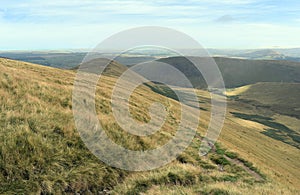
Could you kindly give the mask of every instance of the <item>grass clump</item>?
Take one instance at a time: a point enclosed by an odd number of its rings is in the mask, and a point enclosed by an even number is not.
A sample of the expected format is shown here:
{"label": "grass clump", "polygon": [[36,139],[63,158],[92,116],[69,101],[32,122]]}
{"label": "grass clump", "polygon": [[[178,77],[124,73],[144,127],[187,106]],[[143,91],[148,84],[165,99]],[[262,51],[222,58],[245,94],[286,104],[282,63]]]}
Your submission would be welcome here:
{"label": "grass clump", "polygon": [[238,180],[238,176],[234,175],[225,175],[223,176],[222,176],[216,180],[220,181],[231,182],[236,182]]}
{"label": "grass clump", "polygon": [[215,163],[219,165],[223,165],[223,166],[232,164],[225,158],[225,157],[217,155],[211,155],[210,159]]}
{"label": "grass clump", "polygon": [[220,155],[224,155],[226,151],[225,149],[221,148],[221,147],[219,143],[215,143],[216,153]]}
{"label": "grass clump", "polygon": [[225,154],[226,156],[232,159],[236,159],[238,156],[238,154],[234,152],[232,152],[226,151]]}
{"label": "grass clump", "polygon": [[180,162],[184,164],[189,164],[187,163],[192,164],[196,164],[196,162],[195,158],[194,158],[190,155],[187,154],[187,153],[183,153],[179,155],[176,159]]}
{"label": "grass clump", "polygon": [[229,195],[229,192],[227,190],[215,188],[215,189],[210,190],[208,194],[211,195]]}

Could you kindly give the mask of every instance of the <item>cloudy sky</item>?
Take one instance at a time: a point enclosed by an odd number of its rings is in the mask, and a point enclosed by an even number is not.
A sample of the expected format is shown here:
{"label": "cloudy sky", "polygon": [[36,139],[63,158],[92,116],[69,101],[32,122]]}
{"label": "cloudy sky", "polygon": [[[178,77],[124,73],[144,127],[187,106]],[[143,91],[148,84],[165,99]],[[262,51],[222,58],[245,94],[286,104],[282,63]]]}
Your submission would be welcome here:
{"label": "cloudy sky", "polygon": [[287,1],[277,0],[183,0],[153,0],[149,1],[137,0],[53,0],[49,1],[33,0],[3,0],[0,7],[0,50],[26,50],[49,49],[92,48],[104,39],[113,34],[129,28],[149,25],[169,27],[183,32],[193,37],[206,48],[262,48],[285,47],[300,47],[300,0],[294,0]]}

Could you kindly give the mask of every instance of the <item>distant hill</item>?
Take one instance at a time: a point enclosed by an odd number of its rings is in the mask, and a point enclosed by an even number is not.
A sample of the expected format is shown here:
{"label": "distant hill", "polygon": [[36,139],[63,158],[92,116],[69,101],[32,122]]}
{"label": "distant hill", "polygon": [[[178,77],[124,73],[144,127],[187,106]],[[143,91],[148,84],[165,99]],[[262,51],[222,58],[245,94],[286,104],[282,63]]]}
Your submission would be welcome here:
{"label": "distant hill", "polygon": [[12,59],[27,62],[38,64],[65,69],[69,69],[74,67],[81,63],[84,57],[86,56],[87,52],[41,52],[35,51],[37,52],[0,52],[0,57]]}
{"label": "distant hill", "polygon": [[[250,60],[233,58],[213,57],[220,70],[224,80],[226,88],[234,88],[246,85],[253,84],[260,82],[273,82],[296,83],[300,83],[300,62],[296,62],[279,60]],[[169,64],[178,69],[187,76],[195,88],[205,88],[207,87],[206,83],[198,70],[194,67],[190,61],[183,57],[170,57],[168,58],[162,58],[156,61]],[[129,67],[117,62],[121,59],[117,58],[118,61],[114,61],[106,68],[105,73],[111,75],[120,76]],[[172,77],[172,75],[168,74],[168,70],[165,71],[160,69],[157,73],[153,72],[152,74],[160,75],[170,82],[174,81],[174,86],[178,81]],[[104,60],[109,64],[109,60],[106,59],[99,59],[90,63],[95,69],[99,68],[96,62],[98,60],[102,65]],[[149,59],[129,58],[130,61],[132,59],[137,60],[147,61]],[[206,58],[196,58],[204,63]],[[145,71],[140,69],[134,69],[138,73]],[[76,69],[80,66],[77,66],[71,69]],[[126,61],[124,56],[121,60]],[[148,66],[152,66],[150,62]],[[151,71],[155,71],[155,69],[151,69]]]}
{"label": "distant hill", "polygon": [[228,91],[228,96],[234,96],[243,101],[253,101],[253,104],[257,104],[255,102],[266,106],[278,113],[295,117],[300,119],[300,83],[259,83],[250,85]]}
{"label": "distant hill", "polygon": [[274,48],[270,49],[247,49],[243,50],[233,49],[208,49],[208,50],[212,56],[225,57],[231,57],[247,59],[253,59],[260,60],[258,59],[273,60],[283,60],[300,62],[300,48],[294,48],[290,49],[282,48],[283,49],[277,48]]}
{"label": "distant hill", "polygon": [[98,58],[91,60],[84,63],[84,66],[82,66],[78,65],[70,69],[73,70],[77,70],[80,68],[81,71],[87,71],[85,72],[95,73],[99,74],[100,69],[101,70],[106,66],[104,70],[103,69],[103,74],[116,77],[120,76],[123,72],[127,70],[128,68],[122,64],[118,63],[117,61],[113,61],[109,59],[103,58]]}
{"label": "distant hill", "polygon": [[[231,58],[215,57],[214,59],[220,70],[222,74],[225,84],[226,88],[233,88],[251,84],[254,84],[258,82],[277,82],[296,83],[300,83],[300,63],[296,62],[287,61],[271,60],[250,60]],[[199,77],[199,72],[190,61],[183,57],[172,57],[168,58],[164,58],[159,60],[158,61],[170,64],[178,69],[186,75],[194,86],[198,88],[205,88],[206,86],[203,77]],[[163,76],[168,77],[167,72]]]}
{"label": "distant hill", "polygon": [[289,83],[296,82],[296,83],[300,82],[300,63],[288,61],[268,60],[245,60],[241,59],[219,58],[214,58],[223,76],[225,83],[226,87],[231,88],[245,85],[252,84],[259,82],[285,82]]}
{"label": "distant hill", "polygon": [[299,58],[300,56],[300,48],[295,48],[283,49],[277,48],[279,49],[272,49],[279,52],[287,56]]}
{"label": "distant hill", "polygon": [[150,56],[145,57],[147,56],[119,56],[115,58],[115,62],[116,61],[124,65],[128,66],[136,64],[145,62],[150,61],[156,60],[157,58]]}
{"label": "distant hill", "polygon": [[260,50],[252,51],[237,55],[237,56],[242,57],[244,57],[250,59],[266,59],[277,60],[281,60],[285,59],[286,56],[277,51],[275,51],[271,49],[263,49],[265,50]]}

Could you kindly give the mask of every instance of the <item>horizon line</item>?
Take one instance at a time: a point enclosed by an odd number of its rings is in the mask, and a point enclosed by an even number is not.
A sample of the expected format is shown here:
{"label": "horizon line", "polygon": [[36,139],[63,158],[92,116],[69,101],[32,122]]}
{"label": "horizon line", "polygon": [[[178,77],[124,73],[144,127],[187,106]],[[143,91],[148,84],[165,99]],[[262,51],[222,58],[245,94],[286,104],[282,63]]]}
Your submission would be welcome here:
{"label": "horizon line", "polygon": [[[50,48],[46,49],[0,49],[0,52],[68,52],[75,52],[79,51],[84,52],[89,52],[93,50],[93,47],[92,49],[88,48]],[[299,47],[266,47],[248,48],[223,48],[213,47],[203,48],[201,49],[210,50],[264,50],[271,49],[269,50],[286,49],[300,49],[300,45]],[[177,48],[185,50],[186,49],[190,50],[197,49],[195,48]],[[109,49],[107,50],[114,51],[119,51],[123,49]]]}

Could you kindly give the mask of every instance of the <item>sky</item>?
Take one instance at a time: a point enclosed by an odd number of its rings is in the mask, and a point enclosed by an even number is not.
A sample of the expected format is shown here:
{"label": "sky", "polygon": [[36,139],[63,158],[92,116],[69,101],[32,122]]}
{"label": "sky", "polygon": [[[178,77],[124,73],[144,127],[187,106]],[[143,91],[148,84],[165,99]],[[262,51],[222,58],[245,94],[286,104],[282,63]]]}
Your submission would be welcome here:
{"label": "sky", "polygon": [[187,34],[195,39],[205,48],[234,49],[267,48],[291,48],[300,47],[300,0],[294,0],[287,1],[279,0],[169,0],[153,0],[149,1],[139,0],[55,0],[48,1],[33,0],[2,0],[0,8],[0,50],[46,50],[92,48],[106,38],[118,32],[135,27],[146,26],[159,26],[172,28]]}

